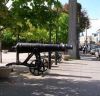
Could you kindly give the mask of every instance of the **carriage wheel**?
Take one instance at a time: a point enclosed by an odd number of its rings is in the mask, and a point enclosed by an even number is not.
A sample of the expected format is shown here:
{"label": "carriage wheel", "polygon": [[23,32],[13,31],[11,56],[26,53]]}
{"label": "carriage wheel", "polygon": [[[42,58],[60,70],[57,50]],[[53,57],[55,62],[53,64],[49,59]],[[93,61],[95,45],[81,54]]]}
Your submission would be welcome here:
{"label": "carriage wheel", "polygon": [[35,63],[34,65],[32,61],[31,66],[29,66],[29,69],[32,74],[36,76],[43,74],[43,72],[47,70],[46,67],[45,67],[43,62],[41,61],[35,61]]}

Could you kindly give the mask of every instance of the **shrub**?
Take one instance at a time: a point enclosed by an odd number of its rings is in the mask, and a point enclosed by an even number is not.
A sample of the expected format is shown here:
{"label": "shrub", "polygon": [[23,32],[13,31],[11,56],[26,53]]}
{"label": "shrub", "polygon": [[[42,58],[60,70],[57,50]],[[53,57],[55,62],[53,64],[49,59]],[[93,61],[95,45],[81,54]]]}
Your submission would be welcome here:
{"label": "shrub", "polygon": [[3,35],[2,38],[2,49],[7,49],[14,45],[16,40],[15,40],[13,35],[12,32],[6,31],[1,35]]}

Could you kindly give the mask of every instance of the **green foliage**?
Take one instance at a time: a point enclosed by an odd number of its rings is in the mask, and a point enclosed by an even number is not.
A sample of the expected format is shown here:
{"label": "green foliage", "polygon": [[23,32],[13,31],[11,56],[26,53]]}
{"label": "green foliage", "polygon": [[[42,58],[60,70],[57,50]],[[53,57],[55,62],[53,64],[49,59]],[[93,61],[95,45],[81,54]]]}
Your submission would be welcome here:
{"label": "green foliage", "polygon": [[29,20],[33,25],[34,26],[39,27],[37,26],[42,26],[42,27],[48,24],[49,21],[55,19],[56,13],[57,12],[49,8],[51,7],[48,7],[54,5],[58,2],[55,0],[48,0],[50,1],[46,0],[13,0],[13,2],[12,6],[13,6],[11,10],[12,10],[12,13],[15,19],[20,21],[21,22]]}
{"label": "green foliage", "polygon": [[80,3],[77,3],[77,12],[78,26],[78,30],[77,30],[79,33],[82,32],[87,28],[87,29],[90,28],[90,23],[89,18],[87,14],[86,10],[82,10],[82,7]]}
{"label": "green foliage", "polygon": [[88,15],[87,17],[87,12],[84,10],[83,10],[80,15],[80,32],[83,32],[86,28],[89,29],[90,27],[90,23]]}
{"label": "green foliage", "polygon": [[68,26],[69,18],[67,13],[61,12],[63,13],[60,13],[59,17],[55,23],[56,27],[54,28],[53,32],[52,36],[53,34],[52,38],[54,43],[56,43],[56,31],[57,33],[57,40],[58,38],[57,42],[60,43],[67,43],[68,35]]}
{"label": "green foliage", "polygon": [[68,24],[69,20],[68,14],[64,13],[61,13],[61,15],[58,22],[59,24],[59,29],[58,38],[61,43],[64,42],[62,43],[67,43],[68,35],[68,30],[69,22]]}
{"label": "green foliage", "polygon": [[47,30],[43,28],[39,28],[38,26],[38,28],[32,27],[31,26],[29,30],[25,32],[20,34],[20,40],[23,41],[23,40],[27,42],[43,42],[41,43],[46,42],[47,42],[48,38],[48,34]]}
{"label": "green foliage", "polygon": [[9,26],[10,26],[10,25],[11,21],[10,23],[11,16],[10,12],[7,6],[6,5],[9,0],[0,0],[0,31],[1,31]]}
{"label": "green foliage", "polygon": [[11,31],[8,29],[9,30],[5,30],[2,35],[2,46],[3,44],[2,48],[4,48],[2,49],[9,48],[13,45],[14,45],[16,40]]}
{"label": "green foliage", "polygon": [[[60,8],[61,6],[59,1],[58,4],[56,0],[24,0],[12,0],[13,2],[11,10],[10,9],[12,16],[12,20],[13,20],[11,28],[12,33],[11,35],[8,31],[9,34],[6,33],[6,35],[5,34],[4,32],[3,36],[3,42],[6,42],[5,44],[8,45],[13,43],[8,43],[11,42],[14,40],[15,40],[14,43],[17,39],[17,35],[19,34],[19,41],[24,42],[41,42],[48,43],[49,41],[49,31],[51,26],[52,36],[52,43],[55,43],[56,35],[56,31],[57,31],[59,42],[66,42],[66,37],[67,39],[66,32],[68,32],[68,27],[65,27],[69,25],[67,24],[66,24],[68,17],[65,13],[57,13],[57,9],[58,5]],[[7,43],[7,39],[10,39],[9,42],[8,41]],[[51,6],[55,6],[55,8],[53,7]],[[14,39],[10,38],[13,37]],[[6,38],[5,37],[5,36],[8,37]],[[9,36],[12,35],[11,37]]]}
{"label": "green foliage", "polygon": [[[69,17],[68,12],[63,12],[65,11],[61,10],[61,6],[60,2],[57,2],[57,0],[12,0],[12,6],[9,11],[7,7],[6,7],[4,2],[10,0],[2,0],[2,2],[0,1],[0,9],[3,9],[1,10],[0,11],[0,26],[1,26],[5,27],[3,28],[10,27],[10,32],[8,28],[3,34],[3,41],[6,46],[10,45],[16,42],[18,36],[19,34],[19,40],[22,42],[41,42],[48,43],[49,41],[49,32],[51,29],[51,35],[52,43],[56,43],[56,35],[58,38],[58,43],[67,43],[68,33],[68,23]],[[80,29],[78,30],[79,32],[83,30],[87,26],[83,25],[85,24],[83,19],[86,14],[83,14],[81,18],[80,19]],[[77,7],[80,8],[81,8],[81,6]],[[58,6],[58,10],[57,8]],[[56,34],[57,32],[57,36]]]}

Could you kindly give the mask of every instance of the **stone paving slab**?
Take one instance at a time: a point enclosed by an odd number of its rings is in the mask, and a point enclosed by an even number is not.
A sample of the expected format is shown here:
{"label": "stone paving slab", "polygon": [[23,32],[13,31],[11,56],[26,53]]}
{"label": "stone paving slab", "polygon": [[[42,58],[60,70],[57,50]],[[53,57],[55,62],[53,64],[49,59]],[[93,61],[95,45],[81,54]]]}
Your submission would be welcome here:
{"label": "stone paving slab", "polygon": [[[0,96],[100,96],[100,61],[90,61],[90,59],[86,60],[77,60],[63,61],[59,64],[57,65],[53,65],[51,70],[49,70],[46,72],[41,76],[33,76],[29,71],[27,67],[20,66],[16,66],[15,69],[15,71],[11,73],[9,78],[7,79],[0,79]],[[17,59],[15,58],[16,54],[14,53],[6,53],[8,54],[3,54],[3,64],[11,61],[15,61]],[[21,54],[23,59],[26,56],[28,55],[26,54]]]}

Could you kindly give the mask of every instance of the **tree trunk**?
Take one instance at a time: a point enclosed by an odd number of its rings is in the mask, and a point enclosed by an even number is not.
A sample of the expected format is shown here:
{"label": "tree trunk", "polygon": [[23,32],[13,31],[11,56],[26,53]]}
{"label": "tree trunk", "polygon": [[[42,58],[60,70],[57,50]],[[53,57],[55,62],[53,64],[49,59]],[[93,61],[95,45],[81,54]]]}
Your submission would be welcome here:
{"label": "tree trunk", "polygon": [[0,63],[2,63],[2,50],[1,43],[1,39],[0,41]]}
{"label": "tree trunk", "polygon": [[79,55],[78,44],[79,43],[78,40],[77,25],[77,0],[69,0],[69,29],[68,40],[68,44],[69,44],[73,45],[73,49],[72,50],[68,50],[69,55],[73,58],[75,59],[79,59]]}

